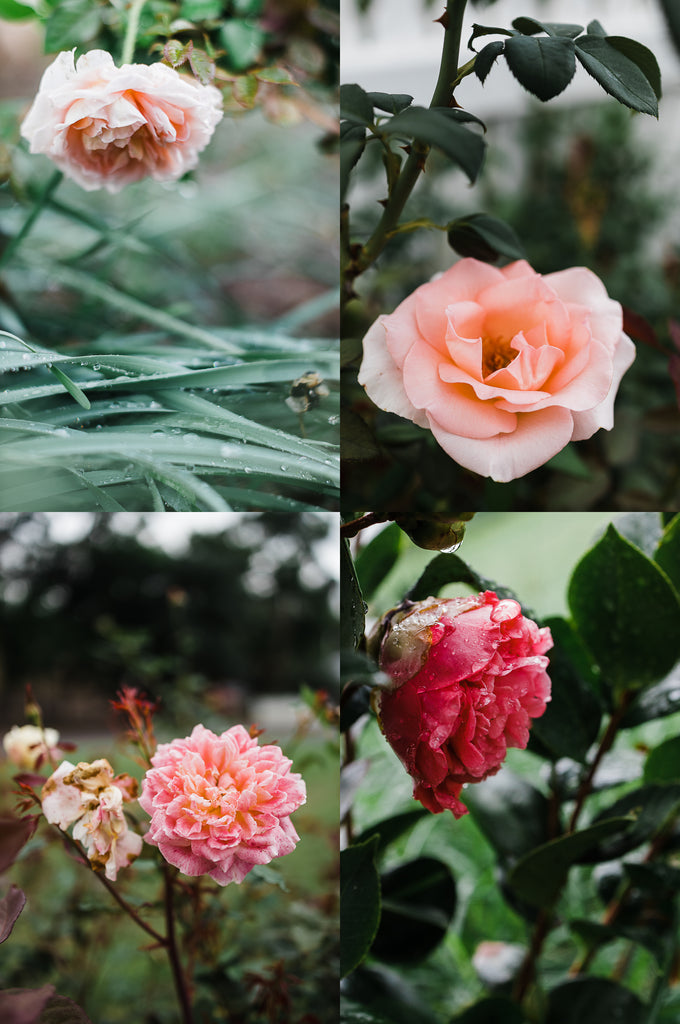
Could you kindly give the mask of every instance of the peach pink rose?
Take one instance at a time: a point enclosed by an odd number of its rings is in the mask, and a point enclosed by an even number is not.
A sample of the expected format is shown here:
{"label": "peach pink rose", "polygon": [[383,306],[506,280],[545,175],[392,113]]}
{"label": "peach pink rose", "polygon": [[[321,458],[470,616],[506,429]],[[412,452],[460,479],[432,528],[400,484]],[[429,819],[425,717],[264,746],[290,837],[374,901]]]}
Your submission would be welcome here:
{"label": "peach pink rose", "polygon": [[122,804],[135,799],[137,791],[137,781],[127,774],[115,776],[107,759],[98,759],[91,763],[81,762],[76,766],[65,760],[43,786],[41,797],[42,809],[47,820],[65,831],[73,824],[73,838],[80,842],[93,866],[104,869],[107,879],[114,881],[120,868],[127,866],[138,856],[142,848],[142,838],[129,829]]}
{"label": "peach pink rose", "polygon": [[378,717],[385,736],[414,780],[414,797],[435,814],[449,808],[457,819],[468,812],[460,797],[464,784],[480,781],[499,770],[509,747],[526,748],[531,720],[544,714],[551,690],[545,654],[553,645],[551,633],[523,615],[519,604],[489,591],[467,598],[435,599],[406,604],[388,617],[386,625],[378,635],[380,668],[392,679],[393,685],[379,691]]}
{"label": "peach pink rose", "polygon": [[306,789],[300,775],[290,772],[291,762],[276,745],[259,745],[240,724],[218,735],[198,724],[189,737],[159,745],[143,782],[140,804],[152,818],[145,841],[158,847],[164,859],[188,876],[208,875],[221,885],[242,881],[253,867],[292,852],[299,838],[289,815],[306,801]]}
{"label": "peach pink rose", "polygon": [[175,180],[197,165],[199,154],[206,146],[223,114],[221,96],[216,87],[203,85],[162,63],[115,66],[110,53],[94,49],[74,61],[74,51],[61,52],[44,73],[38,93],[21,126],[21,134],[29,143],[31,152],[47,155],[65,174],[87,190],[103,188],[117,193],[126,185],[148,176],[162,182]]}
{"label": "peach pink rose", "polygon": [[633,342],[622,331],[622,306],[610,298],[598,276],[581,266],[541,276],[522,260],[500,269],[467,257],[407,297],[392,314],[379,317],[366,334],[359,380],[377,407],[400,415],[430,430],[441,447],[461,466],[503,483],[522,476],[545,463],[571,441],[587,439],[600,428],[612,429],[614,401],[621,378],[636,356]]}

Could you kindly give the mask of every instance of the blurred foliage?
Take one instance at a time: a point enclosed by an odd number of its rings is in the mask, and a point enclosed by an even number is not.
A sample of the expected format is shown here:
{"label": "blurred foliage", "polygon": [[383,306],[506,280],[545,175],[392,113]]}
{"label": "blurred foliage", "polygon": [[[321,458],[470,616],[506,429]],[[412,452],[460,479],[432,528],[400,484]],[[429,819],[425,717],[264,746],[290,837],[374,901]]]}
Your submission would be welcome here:
{"label": "blurred foliage", "polygon": [[[680,946],[677,879],[680,842],[680,784],[677,734],[679,717],[680,516],[632,512],[617,519],[579,558],[567,582],[568,616],[549,619],[555,646],[549,653],[553,698],[544,715],[533,723],[528,750],[510,750],[501,772],[463,791],[471,813],[456,821],[450,813],[430,814],[412,801],[412,782],[380,733],[369,691],[386,680],[362,654],[363,637],[342,656],[352,713],[347,715],[346,763],[342,771],[349,851],[373,849],[373,859],[353,886],[366,906],[372,905],[371,877],[380,875],[391,936],[400,936],[396,945],[360,932],[361,903],[350,907],[354,917],[343,955],[354,968],[343,983],[343,1022],[370,1024],[448,1021],[482,1024],[558,1024],[612,1019],[630,1024],[675,1020],[678,1005],[675,967]],[[394,523],[359,547],[356,577],[346,565],[348,591],[359,587],[354,604],[365,608],[369,623],[386,611],[377,601],[385,575],[396,578],[412,544],[403,536],[394,544]],[[425,571],[433,594],[466,592],[483,582],[457,553],[433,555]],[[530,582],[535,570],[528,536],[514,578],[501,580],[531,598]],[[393,877],[409,879],[404,893],[393,894]],[[475,531],[477,518],[468,527],[462,549]],[[437,888],[442,881],[449,888],[449,904]],[[495,518],[497,532],[503,536],[506,518]],[[410,899],[422,893],[416,909]]]}
{"label": "blurred foliage", "polygon": [[[362,288],[362,304],[350,304],[344,317],[343,390],[348,410],[343,415],[343,508],[348,518],[366,509],[379,510],[396,519],[402,510],[439,515],[460,507],[479,509],[653,509],[677,507],[680,483],[680,411],[669,362],[673,349],[668,327],[680,307],[680,251],[672,245],[659,246],[659,232],[676,212],[674,195],[653,176],[660,157],[638,139],[635,120],[614,102],[588,110],[535,112],[510,132],[499,127],[500,144],[493,147],[478,186],[475,212],[462,205],[458,178],[447,180],[445,162],[436,160],[420,185],[418,202],[424,217],[441,224],[482,211],[502,218],[516,233],[531,265],[540,273],[581,265],[590,267],[603,281],[610,295],[631,310],[625,327],[637,343],[637,361],[624,377],[617,398],[614,429],[597,432],[590,440],[570,445],[547,465],[509,484],[499,484],[458,468],[429,435],[407,421],[373,409],[355,379],[361,355],[360,339],[372,321],[452,260],[437,233],[398,234],[391,241],[390,255]],[[359,234],[374,216],[358,197],[353,205]]]}
{"label": "blurred foliage", "polygon": [[223,531],[212,534],[193,533],[185,551],[172,554],[143,536],[120,533],[106,517],[96,517],[88,534],[80,541],[62,544],[51,538],[48,517],[5,517],[0,520],[0,561],[4,567],[0,596],[1,701],[3,721],[22,723],[23,686],[30,681],[49,725],[89,728],[96,713],[99,727],[106,722],[106,701],[126,682],[160,698],[168,721],[190,726],[208,713],[223,721],[247,710],[249,698],[264,694],[296,694],[304,686],[337,694],[337,579],[319,558],[317,545],[333,535],[334,523],[331,514],[251,514],[226,522]]}

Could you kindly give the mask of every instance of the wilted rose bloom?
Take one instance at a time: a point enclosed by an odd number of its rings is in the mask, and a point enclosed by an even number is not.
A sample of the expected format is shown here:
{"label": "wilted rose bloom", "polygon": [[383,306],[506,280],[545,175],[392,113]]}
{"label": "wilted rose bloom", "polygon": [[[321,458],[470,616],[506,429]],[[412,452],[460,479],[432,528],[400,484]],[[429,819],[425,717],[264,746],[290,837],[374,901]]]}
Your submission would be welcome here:
{"label": "wilted rose bloom", "polygon": [[223,113],[221,95],[215,87],[203,85],[162,63],[115,66],[110,54],[102,50],[93,50],[74,60],[74,51],[61,52],[44,73],[38,93],[21,127],[21,134],[30,144],[30,152],[47,155],[65,174],[87,190],[103,188],[117,193],[126,185],[148,176],[160,182],[174,181],[198,164],[198,154],[206,147]]}
{"label": "wilted rose bloom", "polygon": [[467,257],[407,297],[392,314],[379,317],[363,339],[364,355],[359,377],[369,397],[380,408],[406,418],[430,430],[438,443],[457,464],[502,483],[520,477],[546,463],[570,442],[590,438],[599,428],[612,429],[614,401],[621,378],[635,358],[634,344],[622,331],[622,306],[609,298],[600,278],[581,266],[541,276],[522,260],[500,269]]}
{"label": "wilted rose bloom", "polygon": [[146,841],[157,846],[165,859],[188,876],[208,875],[221,885],[241,881],[254,866],[292,852],[299,838],[289,815],[306,801],[306,789],[300,775],[290,772],[291,762],[276,745],[259,745],[241,725],[235,726],[218,735],[198,724],[189,737],[159,745],[142,785],[141,805],[152,817]]}
{"label": "wilted rose bloom", "polygon": [[49,822],[58,825],[64,832],[74,821],[73,838],[81,842],[91,863],[98,867],[103,867],[108,880],[115,880],[119,869],[130,864],[141,852],[142,838],[129,829],[122,805],[136,798],[137,781],[125,774],[114,777],[113,769],[106,759],[98,759],[91,763],[81,762],[76,766],[65,760],[43,786],[41,799],[43,812]]}
{"label": "wilted rose bloom", "polygon": [[44,729],[34,725],[14,726],[3,738],[3,746],[7,757],[10,761],[21,769],[31,771],[36,769],[45,760],[58,755],[59,732],[51,728]]}
{"label": "wilted rose bloom", "polygon": [[542,715],[551,694],[545,652],[553,646],[550,631],[523,616],[519,603],[488,591],[469,598],[433,599],[407,604],[390,617],[380,640],[379,665],[395,684],[379,692],[378,711],[382,731],[415,782],[414,797],[435,814],[447,808],[458,818],[468,810],[459,799],[463,784],[481,781],[499,770],[509,747],[526,748],[531,720]]}

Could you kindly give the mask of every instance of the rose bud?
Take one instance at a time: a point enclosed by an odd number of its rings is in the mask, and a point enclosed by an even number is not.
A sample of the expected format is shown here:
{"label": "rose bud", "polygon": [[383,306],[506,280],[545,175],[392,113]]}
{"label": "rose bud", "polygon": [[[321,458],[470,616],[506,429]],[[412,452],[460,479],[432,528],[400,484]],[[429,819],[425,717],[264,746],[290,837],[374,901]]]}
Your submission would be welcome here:
{"label": "rose bud", "polygon": [[33,771],[40,767],[45,760],[58,757],[60,753],[58,748],[59,734],[55,729],[49,728],[44,729],[37,725],[30,724],[22,726],[14,726],[3,736],[3,746],[8,760],[23,770]]}
{"label": "rose bud", "polygon": [[460,466],[504,483],[540,467],[571,442],[590,438],[599,428],[612,428],[614,401],[621,378],[635,358],[635,346],[623,332],[622,306],[609,297],[601,280],[587,268],[577,267],[541,276],[522,260],[499,269],[472,258],[464,258],[404,299],[392,314],[379,316],[362,341],[364,354],[358,379],[375,405],[430,430],[438,444]]}
{"label": "rose bud", "polygon": [[464,784],[480,781],[499,770],[509,747],[526,748],[531,720],[542,715],[551,696],[545,653],[553,644],[550,632],[523,615],[519,604],[489,591],[475,596],[406,603],[385,618],[368,644],[377,655],[380,667],[394,683],[378,693],[376,704],[382,731],[414,780],[414,797],[435,814],[449,808],[457,818],[468,812],[459,798]]}

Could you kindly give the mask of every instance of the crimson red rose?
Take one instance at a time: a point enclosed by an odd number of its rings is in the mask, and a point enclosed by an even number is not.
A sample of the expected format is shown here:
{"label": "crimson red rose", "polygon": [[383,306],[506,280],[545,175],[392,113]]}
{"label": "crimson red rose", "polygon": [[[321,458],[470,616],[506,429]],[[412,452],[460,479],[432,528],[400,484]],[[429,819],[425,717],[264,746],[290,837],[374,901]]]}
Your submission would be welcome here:
{"label": "crimson red rose", "polygon": [[414,797],[435,814],[449,808],[457,818],[468,812],[459,798],[464,784],[479,781],[499,771],[509,747],[526,748],[531,719],[542,715],[551,696],[545,653],[553,644],[550,632],[523,615],[519,604],[489,591],[469,598],[430,599],[405,606],[390,618],[380,641],[379,666],[394,680],[394,686],[379,692],[379,720],[385,736],[415,781]]}

